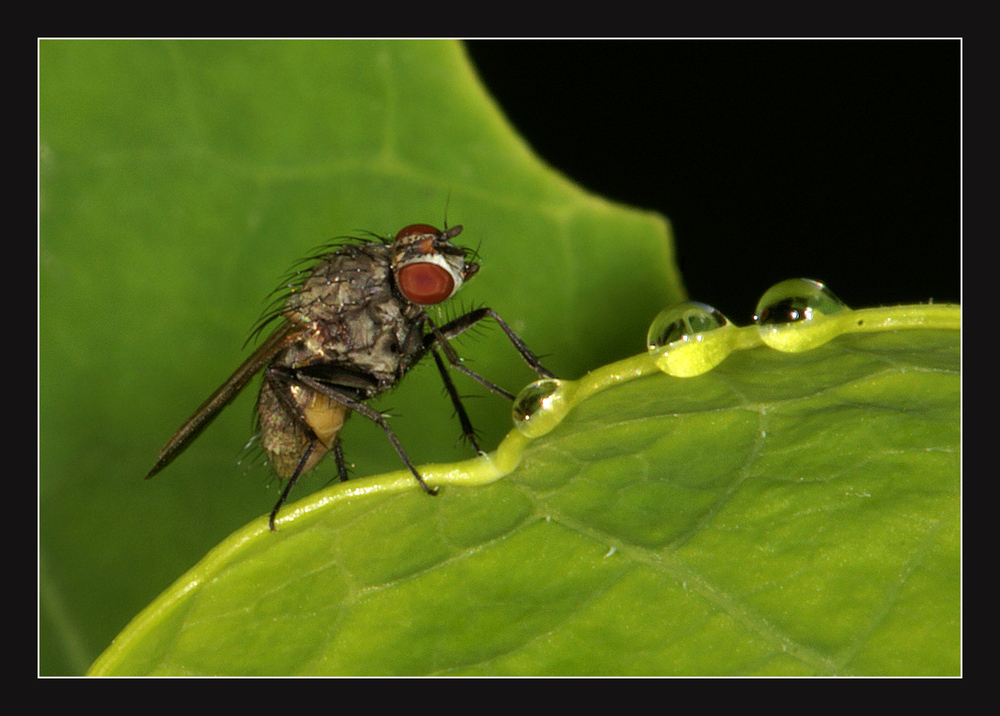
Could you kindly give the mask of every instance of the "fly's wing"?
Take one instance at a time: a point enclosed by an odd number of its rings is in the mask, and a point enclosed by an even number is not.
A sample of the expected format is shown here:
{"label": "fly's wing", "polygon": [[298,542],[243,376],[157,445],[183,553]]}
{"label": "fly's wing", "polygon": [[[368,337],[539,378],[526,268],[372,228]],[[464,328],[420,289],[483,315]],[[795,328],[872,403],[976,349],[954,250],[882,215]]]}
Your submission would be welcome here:
{"label": "fly's wing", "polygon": [[301,328],[294,323],[286,322],[283,326],[273,333],[195,412],[177,431],[161,451],[156,463],[147,475],[147,480],[164,468],[185,449],[236,396],[248,383],[256,373],[260,370],[280,351],[296,338]]}

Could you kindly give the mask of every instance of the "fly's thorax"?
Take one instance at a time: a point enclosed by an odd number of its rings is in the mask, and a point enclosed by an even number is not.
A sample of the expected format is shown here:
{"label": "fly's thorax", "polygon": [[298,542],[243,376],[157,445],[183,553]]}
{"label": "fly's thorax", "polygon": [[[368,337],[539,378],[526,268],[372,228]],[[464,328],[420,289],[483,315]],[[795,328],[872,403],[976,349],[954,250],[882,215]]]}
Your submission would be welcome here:
{"label": "fly's thorax", "polygon": [[322,258],[302,285],[288,297],[283,313],[288,320],[302,327],[297,340],[276,357],[275,362],[283,367],[300,368],[318,363],[340,365],[371,376],[377,393],[395,384],[406,372],[422,349],[425,315],[422,307],[409,301],[394,288],[389,258],[389,247],[383,244],[368,243],[348,246]]}
{"label": "fly's thorax", "polygon": [[375,243],[348,245],[322,257],[316,264],[304,282],[290,294],[282,312],[291,320],[304,326],[320,323],[338,322],[344,313],[368,305],[382,303],[391,299],[393,294],[389,277],[391,271],[388,248],[384,245]]}
{"label": "fly's thorax", "polygon": [[[337,322],[316,323],[299,333],[296,340],[275,356],[272,365],[293,369],[309,369],[314,377],[338,385],[363,389],[358,397],[371,397],[395,385],[411,367],[422,353],[425,318],[422,311],[397,300],[387,304],[342,311]],[[359,377],[355,379],[341,378],[341,375]]]}

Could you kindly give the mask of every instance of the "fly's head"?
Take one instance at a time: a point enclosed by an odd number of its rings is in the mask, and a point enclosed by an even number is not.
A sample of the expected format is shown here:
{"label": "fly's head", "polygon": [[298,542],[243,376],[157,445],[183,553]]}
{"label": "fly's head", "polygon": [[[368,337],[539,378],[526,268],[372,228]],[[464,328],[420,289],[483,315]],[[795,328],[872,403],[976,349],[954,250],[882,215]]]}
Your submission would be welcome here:
{"label": "fly's head", "polygon": [[480,269],[479,264],[472,261],[473,251],[453,244],[451,240],[461,233],[463,227],[459,225],[442,231],[425,224],[415,224],[406,227],[397,234],[391,246],[391,265],[396,284],[406,299],[421,306],[438,304],[450,297],[470,278]]}

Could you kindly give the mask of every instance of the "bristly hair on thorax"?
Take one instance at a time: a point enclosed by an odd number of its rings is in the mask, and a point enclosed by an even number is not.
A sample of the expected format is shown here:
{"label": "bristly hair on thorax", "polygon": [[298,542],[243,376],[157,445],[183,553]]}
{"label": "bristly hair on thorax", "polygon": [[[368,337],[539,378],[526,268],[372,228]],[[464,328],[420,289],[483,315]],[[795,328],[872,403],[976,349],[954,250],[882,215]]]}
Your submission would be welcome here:
{"label": "bristly hair on thorax", "polygon": [[331,255],[349,246],[372,244],[391,245],[393,239],[366,231],[358,231],[365,236],[339,236],[312,248],[308,255],[295,261],[280,280],[278,286],[265,297],[266,305],[252,327],[243,347],[255,342],[269,326],[284,317],[283,310],[292,294],[301,289],[303,285],[321,262],[328,260]]}

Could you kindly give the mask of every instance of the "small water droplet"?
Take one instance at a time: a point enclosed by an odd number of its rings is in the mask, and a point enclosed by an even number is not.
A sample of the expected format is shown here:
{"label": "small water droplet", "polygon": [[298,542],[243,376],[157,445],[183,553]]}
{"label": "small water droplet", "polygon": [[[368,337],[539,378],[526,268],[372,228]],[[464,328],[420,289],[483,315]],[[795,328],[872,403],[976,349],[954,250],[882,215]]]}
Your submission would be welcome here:
{"label": "small water droplet", "polygon": [[685,302],[668,307],[659,313],[652,323],[647,335],[647,349],[654,350],[675,342],[689,340],[698,335],[730,324],[727,318],[712,306],[698,302]]}
{"label": "small water droplet", "polygon": [[533,438],[542,436],[549,432],[562,420],[569,408],[568,398],[572,391],[571,382],[557,379],[541,379],[530,384],[523,389],[514,401],[512,409],[512,417],[516,428],[527,437]]}
{"label": "small water droplet", "polygon": [[721,312],[711,306],[697,302],[686,302],[666,308],[651,323],[647,336],[647,349],[661,370],[668,374],[680,377],[688,377],[701,374],[711,369],[727,357],[732,349],[729,341],[725,340],[725,334],[735,328]]}
{"label": "small water droplet", "polygon": [[755,323],[759,325],[771,325],[793,323],[808,321],[823,316],[828,316],[846,309],[846,305],[829,290],[823,283],[808,279],[790,279],[776,284],[766,291],[758,303],[754,318]]}
{"label": "small water droplet", "polygon": [[826,342],[839,333],[839,327],[835,324],[828,324],[825,330],[820,328],[826,319],[847,309],[846,305],[829,290],[823,283],[808,279],[789,279],[773,286],[765,292],[758,303],[754,317],[762,340],[772,348],[787,352],[797,352],[811,349]]}

